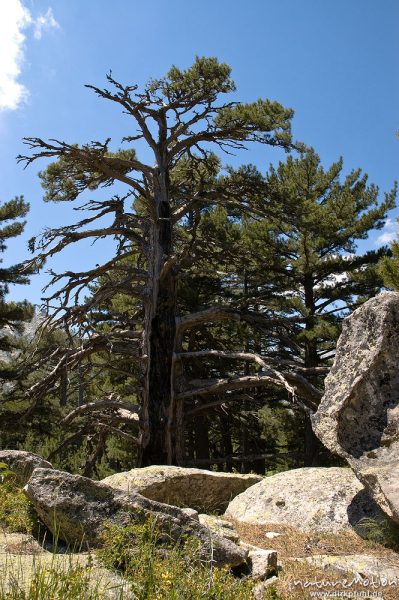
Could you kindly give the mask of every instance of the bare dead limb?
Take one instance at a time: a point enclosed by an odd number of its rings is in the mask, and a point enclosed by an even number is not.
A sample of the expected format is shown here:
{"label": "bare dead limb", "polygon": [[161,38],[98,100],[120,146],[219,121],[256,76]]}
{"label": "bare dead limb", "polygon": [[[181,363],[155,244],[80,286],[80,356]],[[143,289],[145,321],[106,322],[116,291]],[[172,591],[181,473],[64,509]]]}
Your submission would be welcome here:
{"label": "bare dead limb", "polygon": [[236,390],[259,387],[267,385],[274,385],[286,387],[292,393],[292,388],[287,384],[285,385],[283,380],[264,375],[258,375],[254,376],[247,376],[209,380],[191,380],[190,384],[194,386],[192,389],[182,392],[176,395],[176,399],[186,399],[198,396],[206,396]]}
{"label": "bare dead limb", "polygon": [[[138,421],[138,416],[139,406],[122,400],[116,394],[112,394],[106,398],[82,405],[72,411],[62,420],[62,424],[66,425],[76,418],[85,414],[102,409],[123,409],[129,413],[131,420]],[[127,418],[128,414],[124,416]]]}
{"label": "bare dead limb", "polygon": [[100,422],[97,424],[99,429],[105,429],[107,432],[112,433],[119,436],[128,441],[133,443],[138,444],[138,438],[118,428],[112,426],[106,423]]}

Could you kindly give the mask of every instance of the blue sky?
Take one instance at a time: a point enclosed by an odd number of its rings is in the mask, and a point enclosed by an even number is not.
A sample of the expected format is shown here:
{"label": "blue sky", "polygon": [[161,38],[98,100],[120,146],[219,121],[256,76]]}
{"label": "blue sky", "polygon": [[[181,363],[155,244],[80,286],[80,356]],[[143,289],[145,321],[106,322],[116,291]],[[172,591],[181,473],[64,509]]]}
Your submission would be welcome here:
{"label": "blue sky", "polygon": [[[260,97],[274,99],[295,110],[293,137],[315,147],[325,167],[343,155],[345,173],[359,167],[369,174],[369,180],[387,192],[398,177],[399,140],[394,134],[399,128],[399,85],[398,68],[399,46],[399,2],[395,0],[209,0],[194,2],[179,0],[153,0],[148,3],[129,0],[0,0],[0,201],[22,194],[32,204],[25,235],[10,243],[4,258],[5,265],[28,258],[27,240],[47,227],[64,225],[77,217],[70,206],[45,204],[36,171],[45,166],[37,163],[25,171],[14,160],[24,150],[21,140],[24,136],[54,137],[75,143],[113,136],[116,146],[126,131],[126,123],[114,106],[109,106],[84,87],[85,82],[102,86],[109,68],[121,82],[144,84],[149,78],[163,76],[172,64],[188,68],[196,55],[215,56],[231,65],[237,86],[236,100],[251,101]],[[99,243],[93,248],[75,248],[47,266],[59,270],[100,261],[112,249]],[[284,157],[278,150],[254,146],[235,158],[233,162],[253,162],[264,172],[269,164]],[[27,298],[38,303],[48,276],[44,274],[33,278],[29,287],[12,287],[9,299]],[[397,211],[392,211],[385,230],[373,233],[360,249],[375,248],[381,238],[387,241],[395,236]]]}

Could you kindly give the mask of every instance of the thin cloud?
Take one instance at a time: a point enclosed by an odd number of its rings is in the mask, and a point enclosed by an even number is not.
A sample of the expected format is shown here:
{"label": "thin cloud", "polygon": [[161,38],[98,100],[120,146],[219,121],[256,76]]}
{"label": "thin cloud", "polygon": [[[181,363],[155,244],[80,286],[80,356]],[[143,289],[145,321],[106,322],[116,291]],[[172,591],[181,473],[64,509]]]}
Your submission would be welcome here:
{"label": "thin cloud", "polygon": [[34,38],[38,40],[42,39],[43,31],[48,31],[52,29],[59,29],[60,27],[59,23],[55,19],[51,6],[44,15],[40,15],[34,22]]}
{"label": "thin cloud", "polygon": [[397,233],[393,232],[387,232],[382,234],[378,237],[377,242],[379,244],[385,244],[392,243],[397,237]]}
{"label": "thin cloud", "polygon": [[43,32],[60,27],[54,16],[52,9],[48,9],[46,13],[34,18],[21,0],[0,0],[0,54],[1,58],[0,65],[0,111],[18,109],[29,96],[28,90],[20,80],[21,73],[25,58],[25,54],[26,31],[33,26],[33,37],[38,40],[42,39]]}
{"label": "thin cloud", "polygon": [[378,245],[390,244],[398,238],[399,232],[399,226],[397,221],[393,221],[392,219],[388,218],[385,223],[384,228],[381,233],[378,237],[375,243]]}

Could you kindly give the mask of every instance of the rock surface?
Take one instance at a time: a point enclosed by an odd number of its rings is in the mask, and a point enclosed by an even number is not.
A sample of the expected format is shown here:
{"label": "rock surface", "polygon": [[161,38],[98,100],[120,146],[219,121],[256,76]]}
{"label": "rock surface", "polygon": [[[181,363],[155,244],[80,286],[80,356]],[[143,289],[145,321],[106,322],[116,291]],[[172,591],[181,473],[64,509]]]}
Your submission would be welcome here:
{"label": "rock surface", "polygon": [[11,533],[2,531],[4,532],[0,532],[0,554],[27,554],[34,555],[47,552],[32,535],[20,533]]}
{"label": "rock surface", "polygon": [[246,475],[216,472],[193,468],[187,468],[172,466],[150,466],[112,475],[102,480],[105,484],[124,491],[135,491],[150,499],[161,502],[181,507],[190,507],[202,512],[224,511],[230,500],[250,487],[262,480],[262,476],[250,474]]}
{"label": "rock surface", "polygon": [[34,453],[18,450],[0,450],[0,462],[6,463],[11,470],[13,471],[21,485],[25,485],[35,468],[44,468],[51,469],[52,465],[47,461]]}
{"label": "rock surface", "polygon": [[289,525],[305,531],[329,531],[334,532],[351,529],[363,518],[374,518],[383,514],[377,505],[364,489],[362,485],[350,469],[335,467],[319,468],[302,468],[280,473],[264,479],[235,498],[227,508],[226,515],[242,523],[254,523],[258,525],[279,524]]}
{"label": "rock surface", "polygon": [[325,393],[318,410],[312,420],[315,433],[331,451],[345,458],[374,499],[387,514],[399,523],[399,292],[386,292],[375,297],[364,304],[344,321],[342,333],[339,340],[334,364],[325,382]]}
{"label": "rock surface", "polygon": [[385,559],[380,557],[358,554],[360,555],[316,555],[309,557],[295,560],[309,563],[317,567],[347,573],[345,572],[353,573],[360,581],[373,578],[375,582],[385,586],[388,582],[399,587],[399,559],[395,562],[391,559]]}
{"label": "rock surface", "polygon": [[236,543],[240,542],[239,541],[239,536],[234,527],[229,521],[225,520],[213,515],[201,514],[197,517],[199,517],[199,522],[206,527],[210,528],[210,531],[228,539]]}
{"label": "rock surface", "polygon": [[150,500],[134,492],[127,493],[113,488],[101,482],[96,482],[84,477],[50,469],[36,469],[24,489],[40,517],[52,533],[57,533],[61,539],[72,545],[86,543],[97,546],[101,541],[101,532],[105,522],[121,525],[132,523],[141,523],[151,517],[156,519],[157,527],[169,539],[178,540],[183,535],[193,536],[199,540],[201,557],[205,560],[213,560],[215,564],[237,566],[246,561],[247,552],[232,542],[219,536],[211,534],[210,530],[179,508]]}
{"label": "rock surface", "polygon": [[261,580],[265,579],[277,572],[277,552],[273,550],[262,549],[249,550],[248,562],[252,578],[256,580],[260,579]]}

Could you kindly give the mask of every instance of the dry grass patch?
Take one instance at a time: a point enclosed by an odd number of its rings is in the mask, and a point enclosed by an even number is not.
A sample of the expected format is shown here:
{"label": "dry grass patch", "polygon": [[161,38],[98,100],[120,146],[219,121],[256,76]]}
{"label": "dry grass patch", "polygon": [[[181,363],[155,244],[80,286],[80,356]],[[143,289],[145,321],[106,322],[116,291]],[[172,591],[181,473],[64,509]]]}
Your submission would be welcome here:
{"label": "dry grass patch", "polygon": [[[399,557],[398,553],[375,542],[363,539],[353,531],[347,531],[333,534],[327,533],[303,532],[293,527],[271,523],[267,525],[241,524],[232,521],[242,541],[252,544],[261,548],[277,550],[278,556],[278,561],[281,566],[278,579],[275,584],[265,592],[264,600],[307,600],[312,597],[311,592],[328,591],[360,593],[358,598],[364,597],[365,593],[370,592],[370,598],[373,592],[380,592],[385,600],[399,600],[399,587],[376,587],[359,584],[352,584],[354,577],[353,573],[335,570],[331,567],[324,569],[305,562],[301,562],[293,559],[322,555],[340,556],[360,554],[374,556],[395,567],[399,567]],[[281,534],[277,537],[268,538],[265,533],[274,532]],[[350,583],[349,588],[342,583],[345,579]],[[326,587],[318,587],[323,581],[328,583]]]}
{"label": "dry grass patch", "polygon": [[[384,600],[398,600],[399,592],[398,587],[392,586],[388,587],[380,586],[374,587],[370,585],[365,585],[353,583],[354,579],[354,575],[349,572],[338,572],[331,569],[326,569],[316,568],[312,565],[292,560],[287,560],[285,567],[280,573],[277,581],[273,589],[266,592],[263,600],[308,600],[313,597],[311,592],[336,592],[359,593],[358,596],[351,597],[364,598],[368,591],[372,598],[374,593],[380,592],[380,597]],[[321,587],[324,583],[328,585]]]}
{"label": "dry grass patch", "polygon": [[[353,531],[334,533],[303,532],[293,527],[279,524],[258,525],[254,524],[242,524],[232,521],[241,540],[265,549],[272,549],[277,551],[281,560],[292,557],[305,557],[314,555],[327,554],[343,555],[350,554],[370,554],[386,558],[398,557],[397,553],[375,542],[363,539]],[[265,535],[269,532],[275,532],[281,534],[271,539]]]}

